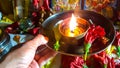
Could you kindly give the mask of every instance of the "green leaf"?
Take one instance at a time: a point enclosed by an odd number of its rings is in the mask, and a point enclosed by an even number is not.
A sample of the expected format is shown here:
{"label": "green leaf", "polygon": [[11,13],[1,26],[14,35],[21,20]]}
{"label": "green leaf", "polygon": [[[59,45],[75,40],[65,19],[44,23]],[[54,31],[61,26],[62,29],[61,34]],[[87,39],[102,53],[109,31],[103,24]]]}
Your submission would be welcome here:
{"label": "green leaf", "polygon": [[55,41],[57,42],[54,44],[54,48],[57,52],[59,50],[60,46],[59,41]]}

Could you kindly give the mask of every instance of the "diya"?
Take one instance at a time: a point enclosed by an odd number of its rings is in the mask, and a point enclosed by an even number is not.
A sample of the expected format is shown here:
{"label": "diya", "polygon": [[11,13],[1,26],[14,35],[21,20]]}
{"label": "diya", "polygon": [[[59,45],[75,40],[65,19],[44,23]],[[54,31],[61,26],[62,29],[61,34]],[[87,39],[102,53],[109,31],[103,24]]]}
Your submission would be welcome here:
{"label": "diya", "polygon": [[[65,42],[66,44],[64,45],[72,45],[70,46],[74,45],[72,46],[78,45],[79,42],[77,41],[82,38],[83,38],[85,34],[86,34],[88,29],[90,25],[89,26],[89,22],[84,19],[79,17],[75,17],[75,15],[73,14],[71,14],[71,17],[69,17],[63,20],[59,21],[58,26],[57,28],[53,28],[58,30],[54,31],[54,34],[58,34],[59,33],[61,37],[60,37],[59,41]],[[58,31],[58,33],[55,32]]]}
{"label": "diya", "polygon": [[75,11],[72,10],[68,11],[57,13],[49,17],[42,23],[42,28],[43,26],[44,33],[49,39],[49,41],[47,45],[48,47],[53,49],[56,50],[55,47],[56,44],[58,48],[57,51],[57,52],[70,55],[75,55],[79,56],[84,55],[85,51],[84,50],[84,37],[88,30],[90,26],[90,24],[89,20],[92,20],[93,24],[98,25],[104,28],[106,33],[105,37],[109,39],[109,41],[105,44],[103,45],[96,42],[92,43],[94,44],[90,49],[90,53],[88,54],[92,54],[97,53],[104,50],[110,45],[111,45],[114,40],[115,36],[115,30],[113,25],[108,19],[101,15],[97,13],[90,11],[84,10],[80,10],[77,15],[74,15],[73,17],[74,12]]}
{"label": "diya", "polygon": [[78,39],[83,37],[87,31],[89,27],[89,23],[84,19],[79,17],[75,17],[72,13],[72,16],[69,18],[63,20],[59,25],[59,30],[62,35],[69,37],[74,37],[78,38]]}

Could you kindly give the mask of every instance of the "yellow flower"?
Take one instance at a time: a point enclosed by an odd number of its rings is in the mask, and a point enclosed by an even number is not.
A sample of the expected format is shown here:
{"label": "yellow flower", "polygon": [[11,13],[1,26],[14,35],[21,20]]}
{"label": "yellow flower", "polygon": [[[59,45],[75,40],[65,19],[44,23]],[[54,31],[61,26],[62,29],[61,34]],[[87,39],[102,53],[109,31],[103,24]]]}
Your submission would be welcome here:
{"label": "yellow flower", "polygon": [[110,45],[106,50],[107,54],[109,55],[115,50],[115,46]]}

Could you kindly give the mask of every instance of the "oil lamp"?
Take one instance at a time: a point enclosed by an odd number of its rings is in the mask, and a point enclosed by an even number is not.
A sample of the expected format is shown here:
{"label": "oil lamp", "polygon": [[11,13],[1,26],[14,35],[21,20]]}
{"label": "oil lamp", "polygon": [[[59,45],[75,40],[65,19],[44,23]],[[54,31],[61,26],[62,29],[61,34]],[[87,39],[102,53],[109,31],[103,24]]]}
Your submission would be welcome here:
{"label": "oil lamp", "polygon": [[62,35],[68,37],[74,37],[78,39],[83,38],[81,37],[85,37],[84,36],[87,31],[89,27],[89,23],[84,19],[80,17],[75,17],[73,13],[72,16],[72,17],[67,18],[62,21],[59,25],[59,30]]}

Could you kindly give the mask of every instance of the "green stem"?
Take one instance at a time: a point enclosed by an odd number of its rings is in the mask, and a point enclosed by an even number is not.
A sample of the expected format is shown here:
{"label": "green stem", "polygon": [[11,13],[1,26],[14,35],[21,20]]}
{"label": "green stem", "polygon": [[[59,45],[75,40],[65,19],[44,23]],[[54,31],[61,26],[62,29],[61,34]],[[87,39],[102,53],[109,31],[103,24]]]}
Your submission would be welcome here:
{"label": "green stem", "polygon": [[41,67],[42,68],[51,68],[52,63],[54,59],[53,58],[49,60],[46,64]]}
{"label": "green stem", "polygon": [[86,64],[85,65],[84,63],[83,68],[88,68]]}
{"label": "green stem", "polygon": [[87,45],[85,42],[85,51],[84,60],[86,61],[89,51],[90,47],[91,47],[91,43],[87,43]]}
{"label": "green stem", "polygon": [[54,44],[54,48],[57,52],[59,50],[60,46],[59,41],[55,41],[57,42]]}
{"label": "green stem", "polygon": [[117,54],[119,58],[120,56],[120,46],[115,47],[117,48]]}
{"label": "green stem", "polygon": [[104,64],[104,68],[107,68],[107,64]]}

